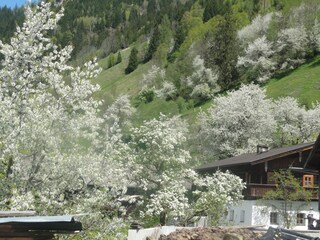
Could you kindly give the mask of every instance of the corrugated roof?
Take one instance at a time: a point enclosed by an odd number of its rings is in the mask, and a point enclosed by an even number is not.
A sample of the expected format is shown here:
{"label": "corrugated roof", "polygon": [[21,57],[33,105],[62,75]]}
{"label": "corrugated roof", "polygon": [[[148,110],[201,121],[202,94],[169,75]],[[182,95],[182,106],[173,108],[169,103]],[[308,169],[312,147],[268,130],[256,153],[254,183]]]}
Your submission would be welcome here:
{"label": "corrugated roof", "polygon": [[244,154],[237,156],[221,160],[217,160],[213,162],[203,165],[197,168],[196,170],[200,171],[213,169],[219,167],[227,167],[239,165],[249,164],[253,165],[262,161],[266,161],[271,160],[277,157],[290,155],[297,152],[310,149],[314,146],[314,142],[310,143],[305,143],[297,145],[285,147],[281,148],[271,149],[266,152],[260,153],[252,153]]}
{"label": "corrugated roof", "polygon": [[46,223],[65,222],[74,222],[74,218],[75,217],[66,215],[64,216],[41,216],[23,217],[10,217],[0,218],[0,224],[5,223],[14,223],[12,222],[19,223]]}
{"label": "corrugated roof", "polygon": [[81,222],[74,220],[73,216],[66,215],[64,216],[44,216],[22,217],[12,217],[0,218],[0,239],[37,239],[41,239],[45,240],[54,239],[54,234],[74,234],[82,230],[82,226]]}

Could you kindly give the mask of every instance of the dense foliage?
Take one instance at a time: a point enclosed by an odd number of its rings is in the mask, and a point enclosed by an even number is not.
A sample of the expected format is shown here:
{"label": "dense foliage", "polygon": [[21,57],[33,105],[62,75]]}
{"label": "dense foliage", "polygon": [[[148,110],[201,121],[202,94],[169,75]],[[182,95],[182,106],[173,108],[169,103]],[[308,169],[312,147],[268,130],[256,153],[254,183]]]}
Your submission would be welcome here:
{"label": "dense foliage", "polygon": [[273,101],[266,97],[265,90],[256,85],[251,84],[249,85],[243,85],[239,90],[229,92],[228,95],[215,98],[214,103],[208,110],[207,113],[201,113],[199,116],[200,124],[199,139],[204,150],[221,158],[238,155],[243,153],[254,152],[257,145],[262,144],[274,147],[280,147],[286,145],[292,145],[304,142],[312,141],[320,131],[320,121],[318,120],[320,115],[320,104],[316,104],[313,108],[306,110],[304,106],[300,107],[295,98],[286,97]]}
{"label": "dense foliage", "polygon": [[[80,214],[85,227],[82,237],[86,239],[125,238],[122,234],[126,224],[125,218],[150,215],[158,217],[161,223],[166,223],[167,217],[181,217],[181,222],[186,222],[199,212],[213,215],[211,203],[216,201],[222,209],[238,202],[242,199],[241,191],[245,187],[241,179],[229,173],[218,173],[214,176],[201,177],[192,170],[193,164],[189,151],[184,148],[187,137],[187,125],[178,117],[169,118],[164,116],[145,122],[139,127],[133,127],[129,121],[134,111],[127,96],[120,97],[103,112],[99,109],[102,102],[91,97],[100,87],[90,83],[101,71],[95,60],[87,62],[83,67],[72,67],[67,64],[71,57],[72,46],[59,47],[49,38],[47,33],[55,29],[59,20],[63,15],[63,8],[57,13],[51,12],[51,4],[43,2],[33,9],[29,7],[25,8],[25,21],[8,43],[0,43],[0,50],[4,57],[0,72],[0,109],[3,113],[0,118],[2,130],[0,135],[1,189],[2,196],[0,203],[1,209],[22,210],[35,210],[40,214]],[[211,183],[222,177],[227,184],[219,186]],[[131,196],[126,194],[128,187],[133,187],[137,194]],[[195,192],[191,187],[192,184],[199,187]],[[190,194],[197,195],[193,199]]]}
{"label": "dense foliage", "polygon": [[[268,99],[262,85],[271,78],[286,74],[318,54],[320,50],[320,25],[318,19],[320,12],[315,0],[281,11],[286,1],[263,1],[271,3],[263,6],[256,0],[213,1],[103,0],[65,0],[63,5],[43,3],[38,6],[26,7],[24,25],[22,9],[1,8],[0,22],[6,15],[10,21],[0,26],[0,52],[3,56],[0,69],[0,127],[0,177],[1,209],[36,209],[40,214],[91,213],[82,217],[86,230],[81,237],[86,239],[121,238],[129,220],[140,220],[147,224],[153,219],[162,224],[174,219],[185,225],[196,215],[210,215],[213,224],[217,224],[226,208],[239,202],[244,185],[239,178],[229,173],[218,172],[211,176],[200,176],[192,170],[200,160],[207,161],[254,151],[258,143],[275,147],[312,141],[320,130],[320,107],[318,103],[307,109],[291,97]],[[99,98],[100,86],[92,84],[101,72],[95,57],[105,58],[107,73],[119,71],[128,78],[139,77],[139,83],[129,84],[126,89],[136,88],[136,96],[118,96],[113,92],[112,100]],[[201,106],[213,99],[212,105],[201,113],[198,119],[191,119],[192,127],[178,116],[139,116],[139,121],[131,122],[137,109],[130,105],[133,98],[138,109],[160,102],[177,105],[180,113],[197,115],[194,106]],[[115,90],[118,83],[126,85],[120,78],[110,84]],[[14,34],[13,19],[20,25]],[[69,65],[74,65],[84,62],[78,67]]]}

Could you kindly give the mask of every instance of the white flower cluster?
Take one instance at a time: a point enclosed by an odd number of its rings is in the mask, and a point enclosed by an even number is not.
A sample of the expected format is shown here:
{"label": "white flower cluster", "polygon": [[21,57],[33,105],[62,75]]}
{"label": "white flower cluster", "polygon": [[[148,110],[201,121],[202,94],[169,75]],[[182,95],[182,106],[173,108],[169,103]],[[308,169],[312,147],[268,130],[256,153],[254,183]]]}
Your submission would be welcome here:
{"label": "white flower cluster", "polygon": [[280,14],[278,13],[269,13],[263,16],[259,15],[252,20],[251,24],[250,24],[238,31],[238,37],[240,41],[244,46],[249,42],[253,42],[254,40],[267,34],[267,32],[274,16],[274,15],[278,16]]}
{"label": "white flower cluster", "polygon": [[238,91],[231,91],[228,95],[217,97],[212,106],[207,113],[201,113],[199,117],[199,127],[200,125],[199,139],[205,150],[216,154],[221,158],[249,152],[254,152],[257,144],[262,144],[269,145],[273,147],[296,144],[298,143],[312,141],[316,135],[320,130],[320,123],[319,119],[320,109],[319,104],[308,110],[298,105],[297,101],[293,98],[280,98],[273,102],[266,97],[265,90],[256,85],[243,85]]}
{"label": "white flower cluster", "polygon": [[[14,181],[14,189],[3,203],[9,202],[10,206],[3,206],[20,210],[35,209],[45,214],[67,211],[81,212],[86,211],[91,207],[97,206],[97,202],[102,205],[108,203],[118,196],[123,194],[123,189],[126,174],[122,162],[117,162],[126,147],[120,142],[119,126],[114,125],[112,134],[102,134],[101,128],[105,120],[98,113],[101,102],[94,100],[92,94],[99,90],[99,86],[91,84],[91,79],[96,77],[100,72],[96,60],[86,63],[83,68],[74,68],[68,65],[72,48],[68,46],[62,49],[55,45],[48,36],[48,32],[56,28],[58,21],[63,14],[63,8],[59,13],[55,14],[50,10],[51,4],[43,2],[32,10],[28,5],[25,10],[26,19],[23,27],[19,28],[9,44],[0,43],[0,51],[4,57],[0,70],[0,124],[1,128],[0,137],[0,159],[6,166],[7,170],[6,174],[8,179]],[[113,161],[118,163],[113,166]],[[116,112],[112,109],[108,112]]]}
{"label": "white flower cluster", "polygon": [[155,65],[153,65],[151,69],[147,72],[149,73],[143,75],[143,79],[141,82],[142,89],[141,87],[140,95],[143,96],[146,92],[150,92],[154,93],[157,97],[162,98],[168,100],[173,99],[175,98],[177,94],[177,90],[173,83],[169,82],[170,81],[165,80],[165,71],[159,67]]}
{"label": "white flower cluster", "polygon": [[259,82],[263,82],[271,78],[274,69],[275,71],[276,63],[272,58],[275,52],[272,48],[272,44],[267,40],[265,36],[260,37],[255,40],[245,50],[245,55],[238,58],[238,64],[237,62],[238,67],[250,68],[257,73],[256,78]]}
{"label": "white flower cluster", "polygon": [[320,26],[317,19],[320,11],[319,6],[316,6],[311,3],[305,4],[293,9],[285,15],[284,13],[270,13],[264,16],[258,16],[253,20],[251,24],[245,27],[238,32],[238,36],[243,52],[239,57],[237,66],[246,74],[250,81],[257,81],[262,82],[270,79],[276,70],[285,71],[295,68],[304,63],[308,54],[312,54],[319,52],[320,34]]}
{"label": "white flower cluster", "polygon": [[217,82],[219,77],[218,69],[213,70],[204,66],[204,61],[198,54],[194,59],[192,63],[193,71],[192,75],[181,79],[182,86],[190,90],[190,97],[200,102],[212,98],[219,90],[220,92],[220,87]]}

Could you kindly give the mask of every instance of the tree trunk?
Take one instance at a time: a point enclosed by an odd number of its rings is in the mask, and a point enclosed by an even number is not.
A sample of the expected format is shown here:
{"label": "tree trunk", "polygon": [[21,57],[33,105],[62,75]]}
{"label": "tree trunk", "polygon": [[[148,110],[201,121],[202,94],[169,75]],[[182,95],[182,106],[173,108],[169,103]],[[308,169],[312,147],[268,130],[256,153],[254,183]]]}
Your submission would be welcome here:
{"label": "tree trunk", "polygon": [[166,212],[162,211],[160,214],[160,224],[161,226],[165,226],[166,222]]}

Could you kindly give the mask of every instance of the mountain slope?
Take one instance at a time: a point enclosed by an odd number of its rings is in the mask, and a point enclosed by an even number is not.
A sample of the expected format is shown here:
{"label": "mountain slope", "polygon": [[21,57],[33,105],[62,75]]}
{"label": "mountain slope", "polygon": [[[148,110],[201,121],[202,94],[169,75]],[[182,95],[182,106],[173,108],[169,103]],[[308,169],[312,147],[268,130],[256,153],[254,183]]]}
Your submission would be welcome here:
{"label": "mountain slope", "polygon": [[309,107],[317,101],[320,102],[320,57],[317,57],[312,61],[301,66],[286,76],[278,79],[273,79],[266,85],[267,89],[267,95],[273,98],[277,98],[283,96],[291,96],[297,98],[301,104],[303,104]]}

